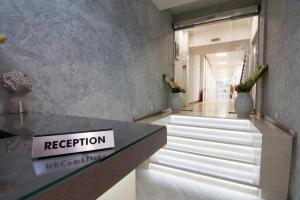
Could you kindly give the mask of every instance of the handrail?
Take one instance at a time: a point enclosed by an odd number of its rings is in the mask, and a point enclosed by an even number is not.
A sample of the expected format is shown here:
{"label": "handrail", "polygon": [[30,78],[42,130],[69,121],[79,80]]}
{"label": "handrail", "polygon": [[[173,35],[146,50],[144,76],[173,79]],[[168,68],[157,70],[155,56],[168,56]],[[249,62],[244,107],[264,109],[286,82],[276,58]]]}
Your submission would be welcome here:
{"label": "handrail", "polygon": [[242,79],[244,74],[246,62],[246,56],[247,58],[246,52],[245,52],[243,64],[242,71],[240,79],[240,83],[242,83]]}

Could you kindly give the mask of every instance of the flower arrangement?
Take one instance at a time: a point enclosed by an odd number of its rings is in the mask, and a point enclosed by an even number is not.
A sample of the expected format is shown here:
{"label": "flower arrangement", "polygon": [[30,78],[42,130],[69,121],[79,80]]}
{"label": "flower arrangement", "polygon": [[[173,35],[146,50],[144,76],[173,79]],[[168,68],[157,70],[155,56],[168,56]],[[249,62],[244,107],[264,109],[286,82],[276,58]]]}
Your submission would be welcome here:
{"label": "flower arrangement", "polygon": [[268,69],[268,65],[261,65],[255,69],[247,80],[242,82],[234,87],[237,92],[250,92],[250,91],[254,85],[263,75],[267,70]]}
{"label": "flower arrangement", "polygon": [[0,33],[0,44],[4,43],[6,40],[6,36],[5,35],[1,35]]}
{"label": "flower arrangement", "polygon": [[[27,95],[32,89],[32,85],[31,81],[27,78],[27,75],[21,72],[17,71],[11,71],[9,72],[3,73],[0,77],[0,85],[10,93],[9,98],[6,104],[6,108],[5,109],[10,113],[24,113],[28,111],[27,107],[27,103],[25,99]],[[5,35],[0,35],[0,44],[3,44],[6,40],[6,39]]]}
{"label": "flower arrangement", "polygon": [[17,71],[12,71],[5,73],[0,77],[0,81],[3,87],[3,88],[7,89],[8,92],[12,94],[25,95],[31,91],[32,89],[32,85],[31,81],[27,78],[27,75],[21,72]]}
{"label": "flower arrangement", "polygon": [[179,86],[177,84],[174,80],[174,78],[171,78],[165,74],[163,74],[163,81],[168,85],[171,90],[172,93],[181,93],[179,92],[185,93],[185,90]]}

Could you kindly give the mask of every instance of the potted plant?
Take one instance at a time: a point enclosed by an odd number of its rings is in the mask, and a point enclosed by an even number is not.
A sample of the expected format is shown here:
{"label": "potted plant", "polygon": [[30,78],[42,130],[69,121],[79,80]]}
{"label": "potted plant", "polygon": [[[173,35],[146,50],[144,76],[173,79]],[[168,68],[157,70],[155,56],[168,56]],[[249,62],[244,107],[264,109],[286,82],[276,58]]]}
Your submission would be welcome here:
{"label": "potted plant", "polygon": [[0,44],[4,43],[6,40],[6,39],[5,35],[1,35],[0,33]]}
{"label": "potted plant", "polygon": [[240,83],[239,85],[235,86],[235,89],[238,93],[236,100],[235,98],[234,107],[236,112],[239,118],[248,118],[253,109],[253,100],[251,94],[250,96],[250,92],[255,83],[260,79],[267,70],[268,69],[268,65],[261,65],[255,69],[247,80]]}
{"label": "potted plant", "polygon": [[163,74],[163,81],[167,84],[171,91],[171,103],[170,101],[172,112],[174,112],[175,113],[180,111],[183,106],[183,100],[180,94],[181,93],[185,93],[185,90],[179,86],[177,84],[174,80],[174,79],[169,77],[165,74]]}

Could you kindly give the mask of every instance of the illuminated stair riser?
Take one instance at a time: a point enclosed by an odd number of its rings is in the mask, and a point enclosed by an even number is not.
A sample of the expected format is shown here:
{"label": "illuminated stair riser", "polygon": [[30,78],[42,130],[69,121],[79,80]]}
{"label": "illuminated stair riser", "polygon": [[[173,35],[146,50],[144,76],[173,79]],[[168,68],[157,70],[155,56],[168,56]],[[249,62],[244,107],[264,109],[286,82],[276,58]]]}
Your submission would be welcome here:
{"label": "illuminated stair riser", "polygon": [[249,120],[239,120],[216,118],[197,117],[172,115],[157,121],[153,123],[157,124],[166,125],[168,133],[167,139],[168,139],[167,145],[152,157],[150,166],[155,169],[168,173],[194,180],[214,185],[245,192],[250,194],[259,195],[260,191],[259,187],[262,135]]}
{"label": "illuminated stair riser", "polygon": [[189,179],[194,181],[201,182],[207,184],[216,186],[241,192],[257,196],[260,195],[260,189],[256,187],[241,184],[216,178],[193,173],[182,170],[175,169],[170,167],[167,167],[151,163],[150,165],[150,169],[153,169],[162,172],[170,174]]}

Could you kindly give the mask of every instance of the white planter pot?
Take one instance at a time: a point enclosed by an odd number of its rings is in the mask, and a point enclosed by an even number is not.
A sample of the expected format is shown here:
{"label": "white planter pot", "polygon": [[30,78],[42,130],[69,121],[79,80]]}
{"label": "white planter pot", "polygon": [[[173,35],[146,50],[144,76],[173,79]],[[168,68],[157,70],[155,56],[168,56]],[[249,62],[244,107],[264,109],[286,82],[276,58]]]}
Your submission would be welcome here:
{"label": "white planter pot", "polygon": [[251,94],[247,92],[239,92],[236,99],[235,100],[234,105],[235,111],[237,114],[239,118],[249,118],[249,114],[252,112],[253,108],[253,100]]}
{"label": "white planter pot", "polygon": [[171,93],[171,106],[172,112],[177,113],[175,112],[179,112],[182,109],[183,105],[183,100],[181,96],[181,93]]}

